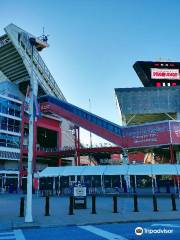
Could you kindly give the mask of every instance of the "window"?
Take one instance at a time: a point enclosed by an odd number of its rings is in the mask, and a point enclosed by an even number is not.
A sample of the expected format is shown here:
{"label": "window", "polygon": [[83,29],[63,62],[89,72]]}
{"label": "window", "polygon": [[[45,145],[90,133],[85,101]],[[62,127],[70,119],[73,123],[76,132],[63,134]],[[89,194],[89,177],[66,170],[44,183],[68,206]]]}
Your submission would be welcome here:
{"label": "window", "polygon": [[0,146],[14,148],[19,148],[20,146],[20,137],[18,137],[6,134],[0,134]]}

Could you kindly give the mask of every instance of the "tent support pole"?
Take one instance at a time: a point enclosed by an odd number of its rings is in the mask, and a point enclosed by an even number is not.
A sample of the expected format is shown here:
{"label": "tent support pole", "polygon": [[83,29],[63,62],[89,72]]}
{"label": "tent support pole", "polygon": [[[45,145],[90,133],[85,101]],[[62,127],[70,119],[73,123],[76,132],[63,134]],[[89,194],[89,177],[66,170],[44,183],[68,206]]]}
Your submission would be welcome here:
{"label": "tent support pole", "polygon": [[58,195],[60,195],[60,176],[59,176],[58,189]]}
{"label": "tent support pole", "polygon": [[177,177],[178,190],[178,195],[180,199],[180,191],[179,178],[179,174]]}
{"label": "tent support pole", "polygon": [[101,188],[103,194],[104,192],[104,179],[102,174],[101,176]]}
{"label": "tent support pole", "polygon": [[137,188],[137,179],[135,174],[134,178],[135,176],[135,188]]}
{"label": "tent support pole", "polygon": [[75,177],[75,181],[77,184],[77,174]]}
{"label": "tent support pole", "polygon": [[171,164],[175,163],[174,154],[174,149],[172,143],[169,147],[170,153],[170,162]]}
{"label": "tent support pole", "polygon": [[120,175],[120,187],[122,190],[122,175]]}
{"label": "tent support pole", "polygon": [[154,180],[153,182],[154,178],[153,180],[153,175],[151,176],[152,186],[152,193],[154,196]]}
{"label": "tent support pole", "polygon": [[155,179],[155,187],[157,190],[157,184],[156,175],[154,175]]}
{"label": "tent support pole", "polygon": [[53,190],[52,195],[54,195],[55,191],[55,177],[53,177]]}

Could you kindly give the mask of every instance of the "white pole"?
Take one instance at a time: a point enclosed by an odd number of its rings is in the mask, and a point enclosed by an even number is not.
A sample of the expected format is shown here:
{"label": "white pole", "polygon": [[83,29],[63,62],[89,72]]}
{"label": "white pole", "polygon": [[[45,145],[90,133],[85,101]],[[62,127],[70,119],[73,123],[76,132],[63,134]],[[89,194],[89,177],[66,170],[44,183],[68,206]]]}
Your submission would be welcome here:
{"label": "white pole", "polygon": [[34,132],[33,123],[34,118],[33,115],[34,115],[33,110],[33,92],[31,92],[30,107],[30,113],[29,130],[29,137],[28,154],[28,167],[27,184],[27,196],[26,211],[25,222],[33,222],[32,213],[32,169],[33,151],[33,130]]}
{"label": "white pole", "polygon": [[122,183],[122,175],[120,175],[120,188],[122,189],[123,188]]}
{"label": "white pole", "polygon": [[158,185],[157,187],[157,182],[156,175],[154,175],[155,179],[155,187],[157,190]]}
{"label": "white pole", "polygon": [[52,195],[54,195],[55,191],[55,177],[53,177],[53,190]]}
{"label": "white pole", "polygon": [[60,194],[60,181],[61,179],[59,175],[58,189],[58,197]]}
{"label": "white pole", "polygon": [[180,192],[179,179],[179,175],[177,176],[178,178],[177,177],[178,189],[178,195],[180,199]]}
{"label": "white pole", "polygon": [[99,176],[101,177],[101,190],[103,194],[104,192],[104,188],[103,179],[103,175]]}
{"label": "white pole", "polygon": [[30,103],[30,107],[29,111],[30,115],[29,122],[29,136],[28,155],[28,166],[27,185],[27,196],[26,211],[25,222],[33,222],[32,213],[32,169],[33,153],[34,131],[34,104],[35,84],[33,74],[33,46],[32,44],[31,62],[31,84]]}
{"label": "white pole", "polygon": [[137,178],[135,174],[135,188],[137,188]]}
{"label": "white pole", "polygon": [[75,183],[77,183],[77,174],[75,177]]}
{"label": "white pole", "polygon": [[18,178],[17,176],[18,180],[18,184],[17,189],[19,193],[20,187],[20,171],[18,174]]}
{"label": "white pole", "polygon": [[1,186],[3,190],[4,184],[4,176],[2,175],[1,177],[2,181]]}
{"label": "white pole", "polygon": [[174,189],[174,193],[176,194],[177,187],[176,186],[176,176],[171,176],[173,177]]}
{"label": "white pole", "polygon": [[151,176],[152,184],[152,192],[154,195],[154,184],[153,179],[153,175]]}

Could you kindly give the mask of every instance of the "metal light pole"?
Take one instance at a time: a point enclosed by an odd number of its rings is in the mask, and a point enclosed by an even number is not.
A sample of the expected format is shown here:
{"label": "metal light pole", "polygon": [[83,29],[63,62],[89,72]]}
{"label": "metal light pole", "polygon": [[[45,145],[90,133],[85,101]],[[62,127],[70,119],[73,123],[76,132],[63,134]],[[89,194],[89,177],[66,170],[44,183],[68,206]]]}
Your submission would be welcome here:
{"label": "metal light pole", "polygon": [[30,38],[31,48],[32,48],[31,55],[31,67],[30,86],[30,107],[29,112],[30,116],[29,121],[29,136],[28,155],[28,165],[27,184],[27,196],[26,209],[25,222],[29,223],[32,222],[33,222],[32,213],[32,170],[33,152],[34,133],[34,96],[36,96],[35,89],[35,80],[33,76],[33,49],[34,45]]}
{"label": "metal light pole", "polygon": [[34,133],[34,122],[35,118],[34,103],[34,98],[37,98],[38,88],[37,78],[34,77],[33,64],[33,51],[36,46],[36,49],[40,51],[44,48],[48,47],[47,41],[47,37],[43,32],[43,36],[40,39],[32,37],[29,40],[31,47],[31,68],[30,85],[31,89],[30,94],[30,107],[29,111],[30,115],[29,122],[29,136],[28,155],[28,166],[27,185],[27,196],[26,211],[25,222],[29,223],[33,222],[32,213],[32,167],[33,157]]}

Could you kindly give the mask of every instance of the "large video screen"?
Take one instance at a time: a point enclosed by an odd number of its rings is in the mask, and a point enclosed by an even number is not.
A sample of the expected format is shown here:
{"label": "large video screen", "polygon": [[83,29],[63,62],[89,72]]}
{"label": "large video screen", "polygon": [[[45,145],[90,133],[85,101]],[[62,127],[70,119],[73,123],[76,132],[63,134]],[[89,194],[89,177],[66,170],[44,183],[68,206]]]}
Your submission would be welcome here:
{"label": "large video screen", "polygon": [[173,86],[180,85],[180,62],[153,62],[141,61],[137,61],[133,66],[139,78],[145,87],[150,87],[157,86],[155,87],[168,86]]}

